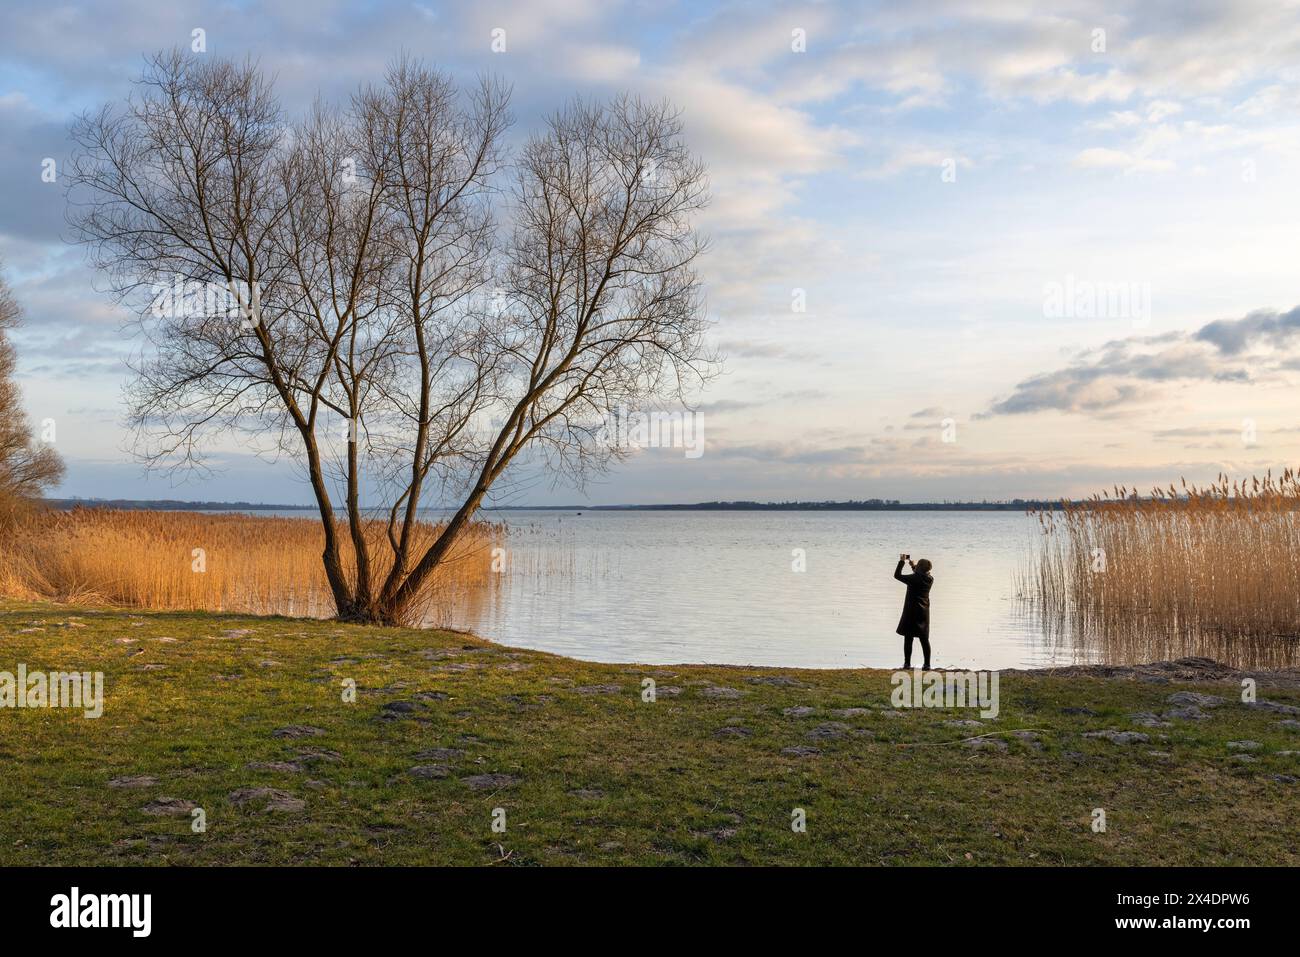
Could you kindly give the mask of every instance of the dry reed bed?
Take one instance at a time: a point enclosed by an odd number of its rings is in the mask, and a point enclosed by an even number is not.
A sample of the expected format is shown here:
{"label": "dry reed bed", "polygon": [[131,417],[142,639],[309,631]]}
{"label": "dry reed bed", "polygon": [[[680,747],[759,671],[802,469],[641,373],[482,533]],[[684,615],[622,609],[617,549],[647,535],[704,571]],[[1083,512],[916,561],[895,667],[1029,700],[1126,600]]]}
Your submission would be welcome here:
{"label": "dry reed bed", "polygon": [[1037,513],[1043,533],[1039,552],[1022,582],[1022,592],[1037,605],[1047,620],[1068,624],[1083,635],[1106,635],[1118,641],[1144,636],[1172,647],[1186,646],[1192,638],[1246,639],[1293,643],[1300,630],[1300,474],[1290,468],[1280,475],[1231,482],[1224,476],[1205,488],[1183,483],[1142,496],[1124,486],[1077,503],[1065,503],[1061,511]]}
{"label": "dry reed bed", "polygon": [[[161,512],[81,508],[68,511],[40,510],[19,517],[0,538],[0,594],[14,598],[170,610],[192,610],[329,617],[336,611],[322,565],[324,532],[317,519],[192,512]],[[491,547],[503,531],[492,523],[475,523],[463,534],[443,567],[432,578],[420,603],[437,620],[437,606],[464,591],[481,588],[491,583]],[[366,529],[373,559],[381,574],[391,568],[384,523],[375,521]],[[427,546],[441,526],[421,522],[416,541]],[[345,568],[353,565],[350,538],[341,524]]]}

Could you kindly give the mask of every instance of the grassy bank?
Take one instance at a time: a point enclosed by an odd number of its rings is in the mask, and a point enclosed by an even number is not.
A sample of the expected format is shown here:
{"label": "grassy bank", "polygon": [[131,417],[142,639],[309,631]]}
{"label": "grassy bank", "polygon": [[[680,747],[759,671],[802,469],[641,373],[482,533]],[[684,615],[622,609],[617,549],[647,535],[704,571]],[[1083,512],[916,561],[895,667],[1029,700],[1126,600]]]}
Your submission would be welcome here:
{"label": "grassy bank", "polygon": [[[1008,672],[1001,680],[1001,715],[983,722],[973,710],[892,710],[888,672],[592,664],[498,646],[456,633],[369,629],[318,621],[176,613],[133,613],[11,602],[0,606],[0,669],[104,671],[105,714],[94,721],[68,710],[0,710],[0,851],[5,864],[959,864],[1300,864],[1300,725],[1283,708],[1300,705],[1300,690],[1261,685],[1260,698],[1284,707],[1243,707],[1236,679],[1206,684]],[[1226,698],[1191,710],[1168,697],[1188,690]],[[1084,733],[1109,729],[1148,737],[1123,744]],[[192,833],[190,804],[204,809],[207,831]],[[645,677],[657,682],[657,702],[640,700]],[[795,807],[806,811],[807,833],[790,829]],[[1106,833],[1092,831],[1093,808],[1107,812]],[[506,833],[491,830],[496,808],[505,809]],[[355,704],[341,700],[347,678],[358,686]]]}

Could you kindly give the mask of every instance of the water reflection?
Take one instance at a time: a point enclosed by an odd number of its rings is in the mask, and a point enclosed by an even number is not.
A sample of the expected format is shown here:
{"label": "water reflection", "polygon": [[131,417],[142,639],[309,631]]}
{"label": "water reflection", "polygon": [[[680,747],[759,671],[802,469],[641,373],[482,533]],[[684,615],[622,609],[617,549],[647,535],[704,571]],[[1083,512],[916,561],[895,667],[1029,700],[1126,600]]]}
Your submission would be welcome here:
{"label": "water reflection", "polygon": [[1062,647],[1069,646],[1078,650],[1081,660],[1115,664],[1134,664],[1196,656],[1209,658],[1245,670],[1256,670],[1295,667],[1300,660],[1300,643],[1294,635],[1264,637],[1229,633],[1140,619],[1104,626],[1099,622],[1060,613],[1036,613],[1031,610],[1031,614],[1040,625],[1046,642]]}
{"label": "water reflection", "polygon": [[[1132,663],[1201,654],[1246,669],[1295,664],[1296,643],[1283,639],[1265,642],[1210,635],[1172,637],[1136,622],[1128,633],[1106,632],[1058,615],[1044,614],[1024,599],[1020,584],[1037,535],[1036,522],[1019,513],[597,512],[511,512],[494,515],[508,524],[505,568],[488,586],[447,596],[429,622],[469,629],[496,641],[594,660],[654,663],[707,662],[802,667],[895,667],[901,664],[901,640],[894,634],[904,590],[890,577],[899,551],[933,560],[936,580],[932,620],[935,664],[948,667],[1039,667],[1086,663]],[[807,571],[794,571],[794,549],[803,549]]]}

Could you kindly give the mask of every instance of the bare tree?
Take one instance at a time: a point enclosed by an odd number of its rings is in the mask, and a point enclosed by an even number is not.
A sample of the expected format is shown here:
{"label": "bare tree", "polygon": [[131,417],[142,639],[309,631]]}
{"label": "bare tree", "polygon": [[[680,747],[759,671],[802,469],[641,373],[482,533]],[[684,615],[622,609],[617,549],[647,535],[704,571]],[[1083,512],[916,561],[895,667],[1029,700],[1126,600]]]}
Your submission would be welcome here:
{"label": "bare tree", "polygon": [[[536,448],[562,473],[577,478],[620,452],[600,442],[600,422],[612,403],[649,402],[708,374],[689,216],[703,201],[703,171],[682,145],[678,121],[668,109],[625,99],[605,108],[574,104],[527,144],[509,196],[514,228],[499,249],[493,197],[503,166],[500,142],[509,122],[507,91],[490,79],[462,92],[445,76],[404,58],[391,67],[382,86],[361,88],[343,109],[317,104],[305,120],[290,124],[254,64],[192,59],[175,52],[152,57],[136,92],[125,104],[84,116],[73,130],[80,147],[69,176],[71,219],[122,297],[135,304],[148,344],[137,365],[130,403],[143,457],[161,467],[197,467],[213,435],[236,429],[303,464],[325,531],[324,565],[340,618],[393,624],[410,622],[431,577],[493,487],[525,449]],[[420,508],[433,494],[462,503],[435,541],[416,546]],[[213,308],[190,290],[231,290],[236,308]],[[362,502],[383,503],[381,521]]]}
{"label": "bare tree", "polygon": [[20,322],[21,310],[7,283],[0,276],[0,521],[10,517],[25,504],[40,497],[45,490],[57,484],[64,474],[63,462],[52,447],[35,443],[27,418],[22,411],[21,393],[15,380],[16,352],[6,334]]}

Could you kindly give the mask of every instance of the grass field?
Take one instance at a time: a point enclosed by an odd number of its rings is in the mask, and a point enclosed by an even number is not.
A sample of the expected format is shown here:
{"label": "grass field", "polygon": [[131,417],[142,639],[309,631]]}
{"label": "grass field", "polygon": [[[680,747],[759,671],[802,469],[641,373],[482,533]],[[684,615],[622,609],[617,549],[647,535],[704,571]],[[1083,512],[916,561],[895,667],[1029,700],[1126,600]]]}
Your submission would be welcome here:
{"label": "grass field", "polygon": [[[1300,864],[1300,710],[1300,690],[1260,685],[1260,705],[1241,705],[1239,680],[1196,684],[1007,672],[1001,678],[1001,715],[982,722],[975,710],[893,710],[888,673],[690,666],[648,667],[588,663],[495,645],[457,632],[370,629],[322,621],[180,613],[140,613],[8,601],[0,606],[0,669],[104,671],[104,714],[93,721],[70,709],[0,709],[0,859],[6,864],[499,864],[957,864]],[[1226,699],[1186,710],[1171,694],[1200,691]],[[1107,728],[1148,736],[1129,744],[1083,735]],[[641,700],[646,676],[657,682],[657,701]],[[203,809],[207,830],[194,833],[192,807]],[[797,807],[806,812],[806,833],[790,827]],[[1106,811],[1106,832],[1092,830],[1095,808]],[[354,704],[342,700],[348,679],[358,687]],[[505,832],[492,831],[496,808],[504,812]]]}

